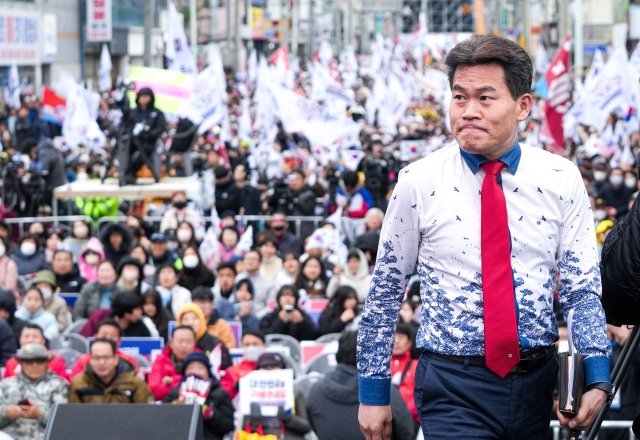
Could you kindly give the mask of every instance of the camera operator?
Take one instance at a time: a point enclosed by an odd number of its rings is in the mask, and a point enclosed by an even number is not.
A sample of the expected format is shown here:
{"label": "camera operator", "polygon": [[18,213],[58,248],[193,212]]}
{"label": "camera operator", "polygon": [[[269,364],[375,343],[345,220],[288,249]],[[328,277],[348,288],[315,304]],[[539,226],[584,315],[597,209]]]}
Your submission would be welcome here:
{"label": "camera operator", "polygon": [[[30,195],[32,199],[36,196],[40,195],[38,191],[43,191],[42,195],[45,204],[50,206],[53,198],[53,189],[66,183],[65,168],[65,164],[63,156],[55,147],[49,138],[44,138],[37,144],[35,138],[27,138],[23,144],[23,150],[31,159],[31,164],[30,171],[23,176],[23,183],[31,188]],[[39,178],[44,179],[44,188],[40,183]]]}
{"label": "camera operator", "polygon": [[139,151],[140,149],[151,159],[155,149],[156,142],[166,128],[166,122],[163,112],[155,107],[155,97],[153,91],[146,87],[139,90],[136,100],[137,107],[134,109],[130,109],[125,104],[124,109],[124,118],[127,128],[132,130],[132,137],[131,144],[129,148],[129,157],[128,166],[125,179],[128,183],[135,183],[136,179],[136,175],[139,170],[145,163],[143,158]]}
{"label": "camera operator", "polygon": [[[299,169],[293,169],[287,178],[284,182],[280,181],[276,182],[273,189],[273,194],[268,201],[272,212],[278,211],[283,213],[288,216],[314,216],[316,195],[310,187],[306,185],[304,173]],[[309,222],[303,222],[301,226],[301,235],[303,238],[311,234],[314,228],[313,223]]]}

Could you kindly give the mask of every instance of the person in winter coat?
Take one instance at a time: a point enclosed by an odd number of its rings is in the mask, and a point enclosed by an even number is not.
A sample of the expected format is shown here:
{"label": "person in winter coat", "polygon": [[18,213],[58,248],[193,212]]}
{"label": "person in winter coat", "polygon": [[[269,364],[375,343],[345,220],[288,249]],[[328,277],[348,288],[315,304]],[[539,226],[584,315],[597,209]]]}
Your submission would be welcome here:
{"label": "person in winter coat", "polygon": [[[34,324],[26,324],[22,331],[19,341],[19,345],[21,348],[31,343],[39,344],[44,346],[47,342],[40,327]],[[68,381],[68,376],[66,372],[66,362],[62,357],[53,351],[47,350],[47,354],[52,355],[52,359],[48,361],[47,365],[50,370],[62,378]],[[3,379],[19,375],[21,371],[21,366],[15,357],[11,357],[6,364]]]}
{"label": "person in winter coat", "polygon": [[18,274],[26,281],[33,277],[36,272],[48,268],[48,266],[44,252],[40,251],[40,239],[35,235],[26,232],[18,241],[19,249],[17,252],[9,257],[16,263],[18,270]]}
{"label": "person in winter coat", "polygon": [[259,328],[260,324],[260,320],[255,314],[254,309],[255,305],[254,296],[254,288],[253,283],[247,279],[243,279],[238,282],[233,296],[227,301],[221,298],[218,302],[217,309],[223,318],[229,321],[240,321],[243,329]]}
{"label": "person in winter coat", "polygon": [[163,403],[172,403],[177,404],[192,403],[186,401],[187,396],[182,394],[181,387],[185,386],[185,381],[190,378],[201,381],[206,380],[210,381],[210,387],[206,398],[194,402],[202,405],[204,429],[203,434],[205,439],[220,440],[234,428],[234,409],[230,397],[220,385],[219,380],[211,374],[211,365],[207,356],[203,353],[193,352],[186,357],[183,364],[181,382],[170,390],[167,396],[163,399]]}
{"label": "person in winter coat", "polygon": [[340,333],[346,328],[352,331],[356,331],[360,320],[358,309],[358,299],[355,290],[349,286],[341,286],[332,298],[329,303],[320,316],[319,323],[320,335],[332,333]]}
{"label": "person in winter coat", "polygon": [[163,400],[168,394],[170,390],[181,382],[182,376],[183,363],[188,355],[194,351],[199,351],[196,347],[196,335],[192,328],[187,326],[178,326],[173,330],[170,345],[163,350],[161,354],[157,356],[152,366],[147,380],[150,388],[156,400]]}
{"label": "person in winter coat", "polygon": [[183,287],[178,285],[179,276],[180,276],[179,272],[172,263],[167,263],[160,267],[158,271],[160,285],[155,288],[161,295],[163,307],[169,308],[173,316],[177,316],[181,308],[185,305],[191,302],[191,292]]}
{"label": "person in winter coat", "polygon": [[299,255],[302,250],[299,237],[295,234],[287,230],[289,226],[284,213],[280,212],[273,213],[273,216],[270,225],[271,230],[276,238],[280,255],[284,255],[288,252],[292,251]]}
{"label": "person in winter coat", "polygon": [[98,265],[105,260],[105,255],[104,250],[98,238],[92,237],[87,242],[78,257],[78,263],[80,276],[81,276],[89,283],[97,281]]}
{"label": "person in winter coat", "polygon": [[116,283],[116,288],[118,288],[118,293],[125,292],[130,292],[139,295],[151,287],[149,284],[144,281],[143,266],[141,262],[136,258],[129,256],[124,256],[118,265],[117,270],[118,279]]}
{"label": "person in winter coat", "polygon": [[240,192],[240,204],[246,215],[259,215],[261,212],[261,208],[260,191],[247,180],[249,175],[247,169],[248,169],[246,163],[241,163],[236,165],[233,171],[233,179]]}
{"label": "person in winter coat", "polygon": [[72,253],[74,258],[77,259],[83,251],[91,237],[91,230],[89,225],[83,221],[78,220],[73,223],[72,234],[63,240],[63,242],[67,249]]}
{"label": "person in winter coat", "polygon": [[[320,440],[362,440],[366,437],[361,433],[358,420],[359,402],[359,396],[358,373],[356,364],[357,332],[344,332],[340,339],[338,351],[336,355],[337,368],[315,383],[311,390],[307,399],[307,413],[311,427]],[[394,440],[413,440],[415,437],[411,415],[397,388],[392,386],[390,394],[390,403],[392,415],[392,430]]]}
{"label": "person in winter coat", "polygon": [[[293,169],[287,178],[287,183],[275,189],[274,194],[269,198],[268,203],[272,212],[277,211],[281,212],[288,216],[313,216],[315,212],[316,193],[305,183],[305,175],[303,171],[299,169]],[[313,231],[314,226],[312,222],[303,222],[301,225],[301,235],[303,238],[309,236]]]}
{"label": "person in winter coat", "polygon": [[43,295],[44,301],[44,307],[46,311],[52,314],[56,317],[58,324],[58,328],[60,333],[66,329],[68,325],[67,313],[68,309],[66,301],[57,294],[56,284],[56,276],[50,271],[48,270],[38,271],[34,280],[34,286],[40,289]]}
{"label": "person in winter coat", "polygon": [[215,276],[203,263],[200,257],[197,247],[188,246],[184,251],[182,256],[182,260],[184,267],[179,279],[178,284],[190,291],[193,291],[196,287],[200,286],[212,288],[215,283]]}
{"label": "person in winter coat", "polygon": [[[181,222],[187,222],[192,226],[194,233],[202,231],[204,228],[202,221],[197,211],[187,207],[187,202],[186,193],[183,191],[178,191],[173,194],[171,202],[171,205],[163,215],[159,231],[165,234],[167,230],[177,230]],[[196,233],[195,235],[200,235]]]}
{"label": "person in winter coat", "polygon": [[199,350],[208,356],[213,368],[211,371],[214,376],[220,379],[220,372],[232,365],[231,357],[227,349],[220,339],[207,332],[206,320],[202,310],[195,303],[189,303],[182,307],[176,318],[178,326],[188,326],[192,328],[196,334],[197,341],[196,346]]}
{"label": "person in winter coat", "polygon": [[162,298],[156,289],[150,288],[142,296],[144,301],[143,306],[144,315],[150,318],[156,327],[161,337],[165,338],[165,344],[168,339],[168,330],[169,322],[173,321],[174,319],[169,309],[162,307]]}
{"label": "person in winter coat", "polygon": [[209,269],[214,270],[222,264],[230,262],[234,257],[243,255],[236,248],[240,238],[239,234],[235,227],[224,227],[220,236],[220,242],[217,249],[211,255],[206,263],[206,265]]}
{"label": "person in winter coat", "polygon": [[[293,410],[289,413],[285,412],[283,406],[279,407],[276,419],[266,419],[258,415],[245,416],[242,425],[244,428],[248,423],[252,432],[256,432],[258,423],[263,426],[263,430],[265,435],[271,434],[279,437],[284,429],[284,435],[283,440],[303,440],[306,434],[311,430],[306,410],[306,398],[304,393],[300,390],[294,394],[294,403]],[[257,361],[256,370],[281,370],[288,367],[280,354],[276,353],[263,353]]]}
{"label": "person in winter coat", "polygon": [[20,296],[20,292],[18,284],[18,277],[19,277],[17,265],[7,254],[9,248],[8,241],[5,237],[0,237],[0,287],[9,291],[11,291],[19,305],[21,299]]}
{"label": "person in winter coat", "polygon": [[258,246],[262,255],[262,262],[260,266],[259,273],[267,278],[274,280],[279,272],[283,269],[283,260],[277,255],[278,251],[278,243],[275,237],[270,234],[265,234],[258,243]]}
{"label": "person in winter coat", "polygon": [[239,214],[241,206],[241,194],[240,190],[235,183],[229,171],[226,167],[219,167],[214,171],[215,175],[215,190],[216,210],[221,217],[224,211],[233,211],[235,215]]}
{"label": "person in winter coat", "polygon": [[366,299],[369,290],[371,279],[368,263],[365,255],[360,249],[352,248],[349,252],[347,259],[347,264],[343,267],[337,264],[334,268],[334,275],[329,282],[326,293],[327,297],[331,298],[340,286],[349,286],[356,290],[359,303],[364,303]]}
{"label": "person in winter coat", "polygon": [[[21,366],[21,374],[0,381],[0,428],[2,432],[9,435],[16,440],[44,440],[45,429],[55,403],[68,403],[68,385],[66,381],[50,371],[47,366],[47,362],[52,358],[44,346],[39,344],[27,344],[16,357]],[[24,405],[23,400],[28,400],[30,404]]]}
{"label": "person in winter coat", "polygon": [[66,250],[58,250],[53,254],[52,270],[55,275],[56,285],[53,287],[64,293],[79,293],[86,280],[80,275],[78,267],[74,264],[71,252]]}
{"label": "person in winter coat", "polygon": [[258,359],[266,350],[265,336],[263,332],[257,329],[248,329],[243,332],[241,344],[243,351],[243,360],[227,369],[221,380],[221,385],[227,392],[232,399],[236,397],[239,391],[239,383],[240,379],[256,369]]}
{"label": "person in winter coat", "polygon": [[279,289],[285,285],[294,285],[300,270],[300,266],[301,266],[298,253],[294,251],[289,251],[282,256],[283,263],[283,268],[278,273],[274,281],[277,289]]}
{"label": "person in winter coat", "polygon": [[309,316],[303,311],[298,308],[299,295],[297,289],[292,286],[283,286],[279,291],[277,297],[277,306],[275,310],[263,318],[260,324],[260,329],[267,334],[286,334],[300,341],[305,340],[315,340],[318,336],[318,329]]}
{"label": "person in winter coat", "polygon": [[119,294],[124,292],[121,287],[117,286],[118,274],[114,265],[110,260],[106,260],[98,265],[98,281],[91,283],[86,283],[83,287],[78,298],[75,303],[73,308],[72,315],[74,321],[85,318],[89,318],[94,311],[100,308],[110,308],[112,298]]}
{"label": "person in winter coat", "polygon": [[4,367],[7,362],[15,353],[18,347],[13,330],[9,323],[3,319],[0,319],[0,367]]}
{"label": "person in winter coat", "polygon": [[133,241],[133,235],[130,229],[124,225],[119,223],[112,224],[109,224],[102,232],[100,236],[100,241],[103,247],[106,260],[112,261],[116,265],[119,263],[120,259],[127,255],[127,252]]}
{"label": "person in winter coat", "polygon": [[55,316],[44,309],[44,298],[42,292],[36,287],[32,287],[26,291],[23,299],[23,303],[18,309],[15,314],[16,317],[28,323],[37,325],[41,328],[46,339],[50,341],[59,334],[59,329],[58,322]]}
{"label": "person in winter coat", "polygon": [[8,323],[12,330],[17,344],[19,344],[19,340],[21,335],[22,329],[28,324],[20,319],[15,317],[16,308],[16,302],[13,294],[7,290],[0,288],[0,318]]}
{"label": "person in winter coat", "polygon": [[136,376],[136,368],[130,363],[117,355],[115,342],[110,339],[100,338],[93,340],[90,349],[91,358],[85,370],[72,380],[69,392],[69,403],[154,403],[154,398],[146,382]]}
{"label": "person in winter coat", "polygon": [[391,370],[392,384],[397,386],[401,395],[413,417],[415,434],[420,429],[420,423],[414,399],[415,373],[418,361],[417,359],[412,359],[411,353],[413,334],[411,327],[406,324],[400,323],[397,326],[394,346],[390,366]]}
{"label": "person in winter coat", "polygon": [[129,153],[129,164],[126,174],[126,180],[130,183],[135,183],[137,173],[145,163],[139,150],[143,151],[151,161],[155,148],[156,142],[166,128],[166,122],[163,112],[155,107],[155,97],[153,91],[147,87],[139,89],[136,100],[136,108],[130,109],[126,104],[123,110],[123,125],[131,129],[133,135]]}
{"label": "person in winter coat", "polygon": [[311,299],[322,299],[326,298],[326,292],[329,281],[325,269],[325,265],[319,257],[314,256],[310,256],[302,263],[300,271],[295,283],[295,287],[299,290],[303,288]]}
{"label": "person in winter coat", "polygon": [[369,190],[360,185],[358,174],[354,171],[346,171],[341,175],[340,184],[336,192],[336,206],[333,207],[333,211],[339,207],[343,207],[344,212],[349,218],[363,219],[368,210],[373,207],[373,199]]}
{"label": "person in winter coat", "polygon": [[192,302],[202,310],[207,327],[207,332],[221,340],[227,349],[236,348],[236,339],[229,325],[226,320],[222,319],[218,313],[214,308],[214,297],[210,288],[202,286],[195,288],[192,292]]}
{"label": "person in winter coat", "polygon": [[36,157],[35,158],[41,166],[41,172],[45,181],[44,198],[44,203],[50,206],[53,198],[53,189],[65,184],[67,181],[65,173],[65,162],[61,153],[53,144],[49,138],[44,138],[38,141]]}

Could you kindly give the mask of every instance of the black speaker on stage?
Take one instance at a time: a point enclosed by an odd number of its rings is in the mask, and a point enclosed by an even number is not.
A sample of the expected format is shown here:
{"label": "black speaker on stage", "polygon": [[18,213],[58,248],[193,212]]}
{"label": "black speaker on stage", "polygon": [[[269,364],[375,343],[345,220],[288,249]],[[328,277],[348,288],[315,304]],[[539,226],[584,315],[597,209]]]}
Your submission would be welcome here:
{"label": "black speaker on stage", "polygon": [[159,405],[137,404],[56,404],[53,408],[45,434],[45,440],[155,440],[203,440],[203,431],[202,413],[200,405]]}

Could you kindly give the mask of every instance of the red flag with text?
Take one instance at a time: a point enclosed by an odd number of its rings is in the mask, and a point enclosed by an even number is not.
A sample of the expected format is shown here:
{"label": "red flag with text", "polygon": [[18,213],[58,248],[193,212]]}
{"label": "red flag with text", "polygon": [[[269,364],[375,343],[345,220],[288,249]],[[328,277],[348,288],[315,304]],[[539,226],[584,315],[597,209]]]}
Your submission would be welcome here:
{"label": "red flag with text", "polygon": [[558,50],[547,70],[545,76],[549,92],[545,109],[545,121],[543,125],[542,132],[549,135],[549,148],[560,155],[564,150],[564,136],[562,122],[563,116],[568,111],[567,102],[570,96],[570,77],[568,69],[569,54],[571,49],[571,42],[568,36]]}

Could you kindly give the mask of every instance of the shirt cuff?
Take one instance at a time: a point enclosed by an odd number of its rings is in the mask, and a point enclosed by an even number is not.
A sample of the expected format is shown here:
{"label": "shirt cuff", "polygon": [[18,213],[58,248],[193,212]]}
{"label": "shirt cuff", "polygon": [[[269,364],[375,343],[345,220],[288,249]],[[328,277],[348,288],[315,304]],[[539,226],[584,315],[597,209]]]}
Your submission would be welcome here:
{"label": "shirt cuff", "polygon": [[610,383],[610,361],[608,357],[602,356],[595,356],[584,360],[585,376],[585,386],[587,387],[595,383],[601,382]]}
{"label": "shirt cuff", "polygon": [[385,406],[390,404],[390,400],[391,378],[385,379],[372,379],[359,376],[359,400],[362,404],[378,406]]}

